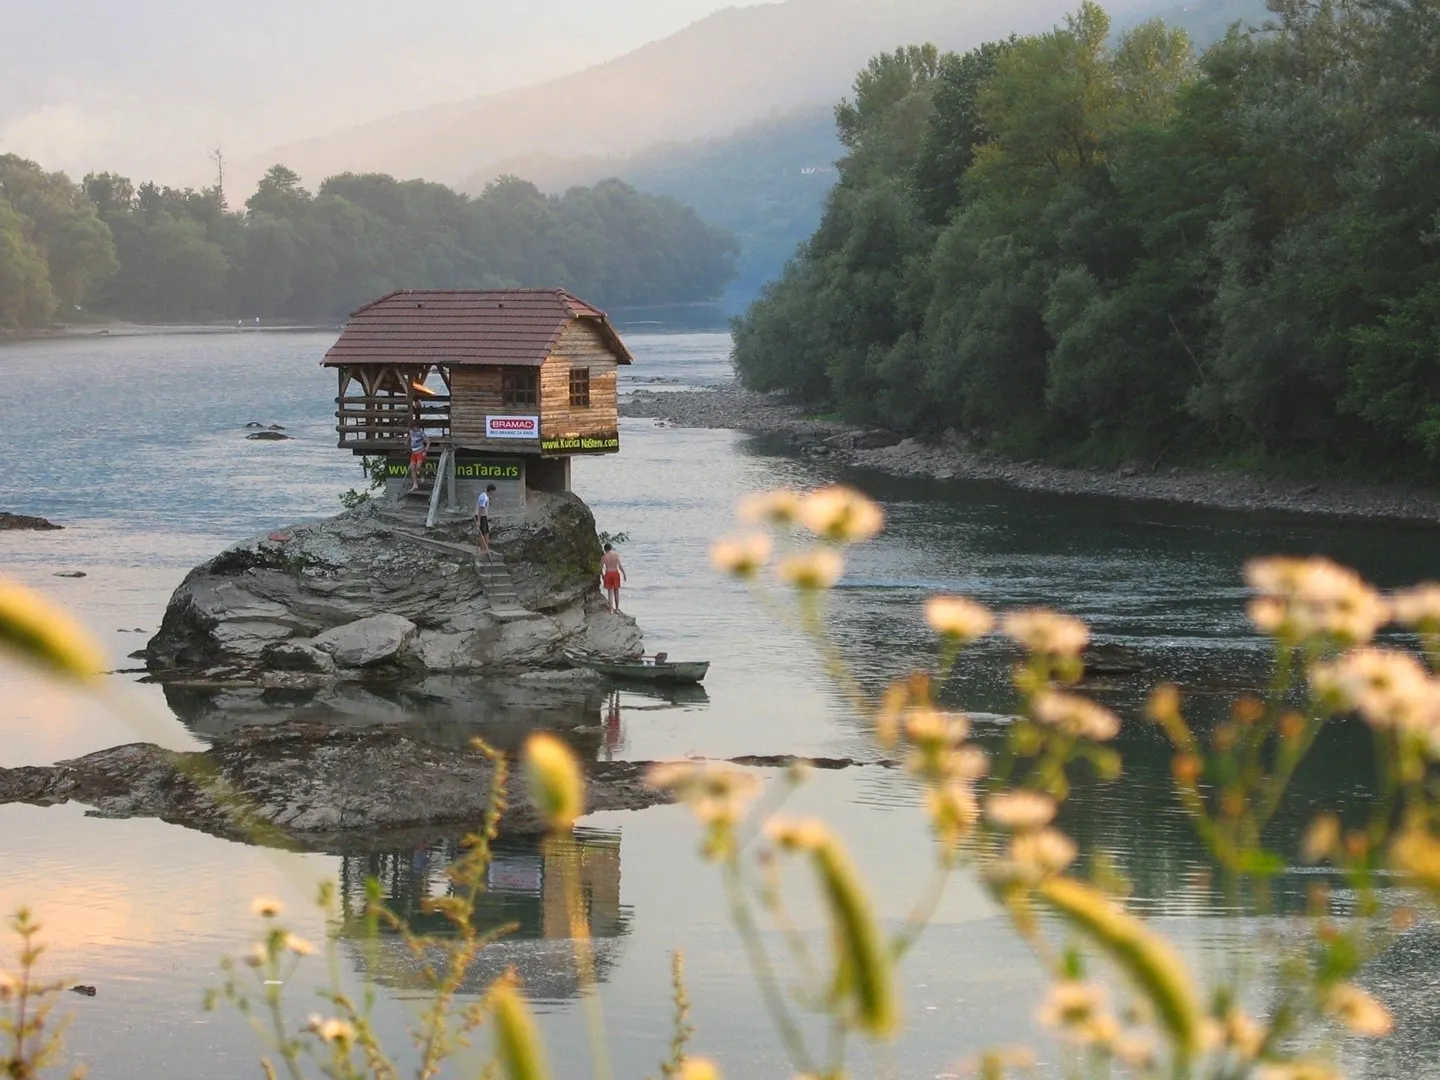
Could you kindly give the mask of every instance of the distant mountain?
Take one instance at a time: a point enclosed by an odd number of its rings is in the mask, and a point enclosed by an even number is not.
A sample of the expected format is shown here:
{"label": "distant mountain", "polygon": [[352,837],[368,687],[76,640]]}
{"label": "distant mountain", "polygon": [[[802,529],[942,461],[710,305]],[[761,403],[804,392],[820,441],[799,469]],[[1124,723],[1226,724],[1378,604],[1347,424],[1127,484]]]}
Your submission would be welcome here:
{"label": "distant mountain", "polygon": [[742,246],[736,276],[725,292],[727,307],[742,308],[819,224],[824,198],[838,175],[834,163],[844,150],[835,134],[832,105],[812,105],[750,124],[724,137],[680,143],[661,143],[629,155],[564,159],[538,155],[508,161],[470,177],[461,185],[475,192],[500,173],[521,176],[554,193],[609,177],[619,177],[642,191],[669,196],[696,209],[703,220],[734,233]]}
{"label": "distant mountain", "polygon": [[[744,307],[819,224],[825,197],[837,175],[833,164],[843,151],[834,130],[833,104],[805,106],[746,125],[724,137],[652,145],[631,154],[562,158],[539,153],[495,163],[461,180],[461,187],[474,192],[502,173],[522,176],[548,191],[558,193],[573,185],[590,185],[605,177],[619,177],[642,191],[667,195],[695,208],[700,217],[737,235],[742,247],[735,279],[726,290],[725,301],[733,310]],[[1154,16],[1187,30],[1201,49],[1223,36],[1234,22],[1258,24],[1267,16],[1262,0],[1198,0],[1190,4],[1157,10],[1136,10],[1117,22],[1117,33]]]}
{"label": "distant mountain", "polygon": [[[787,0],[719,11],[670,36],[593,67],[517,90],[412,113],[283,147],[230,167],[238,191],[247,189],[268,166],[280,160],[296,170],[312,185],[341,171],[379,171],[455,184],[506,161],[533,154],[560,157],[628,154],[659,142],[722,137],[751,122],[804,105],[831,105],[848,90],[859,68],[875,53],[927,39],[944,48],[966,48],[998,35],[1047,29],[1075,5],[1075,0]],[[1140,0],[1123,0],[1113,6],[1118,15],[1142,5]]]}

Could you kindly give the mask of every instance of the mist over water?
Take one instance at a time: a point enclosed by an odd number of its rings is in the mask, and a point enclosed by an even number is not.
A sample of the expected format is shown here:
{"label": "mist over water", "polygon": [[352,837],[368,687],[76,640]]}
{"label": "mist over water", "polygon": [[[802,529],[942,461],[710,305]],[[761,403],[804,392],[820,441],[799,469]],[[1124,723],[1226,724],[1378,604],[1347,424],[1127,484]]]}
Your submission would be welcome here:
{"label": "mist over water", "polygon": [[[1172,677],[1195,689],[1196,710],[1213,714],[1264,671],[1265,653],[1244,622],[1240,563],[1256,551],[1322,552],[1347,561],[1387,587],[1440,573],[1433,529],[1023,494],[987,485],[895,479],[787,456],[781,443],[725,431],[687,430],[622,419],[622,453],[575,462],[574,483],[604,530],[627,532],[625,608],[638,616],[650,648],[713,661],[703,694],[658,696],[627,690],[522,713],[498,705],[474,724],[515,730],[564,717],[587,755],[638,759],[792,753],[873,761],[878,756],[862,726],[819,674],[815,648],[707,566],[710,540],[735,527],[732,505],[744,491],[847,479],[884,503],[889,529],[857,553],[830,603],[835,644],[867,688],[927,661],[931,644],[919,612],[930,591],[960,591],[997,607],[1050,603],[1089,619],[1098,638],[1136,649],[1149,668],[1141,684]],[[318,366],[333,334],[256,333],[55,341],[0,348],[11,437],[0,448],[0,508],[53,518],[62,533],[0,533],[0,568],[69,607],[97,634],[122,669],[158,626],[167,598],[189,569],[238,539],[338,511],[337,493],[364,484],[355,459],[334,448],[332,376]],[[299,933],[323,932],[309,905],[316,880],[335,877],[351,899],[365,875],[378,875],[394,905],[408,911],[442,888],[455,837],[432,836],[405,850],[297,855],[252,848],[151,820],[97,820],[80,807],[0,807],[0,910],[31,903],[46,924],[56,974],[98,986],[97,997],[70,1001],[72,1047],[97,1077],[171,1077],[250,1077],[260,1046],[235,1015],[201,1013],[200,994],[219,981],[218,957],[239,951],[254,928],[247,902],[261,892],[285,898]],[[570,1073],[586,1053],[573,964],[554,889],[567,860],[584,869],[618,1073],[652,1073],[669,1039],[668,951],[685,949],[698,1051],[716,1056],[733,1076],[790,1076],[755,994],[712,870],[692,858],[697,836],[683,809],[591,815],[571,847],[546,853],[527,843],[506,844],[491,875],[492,915],[522,928],[485,958],[482,975],[516,965],[538,1004],[554,1060]],[[1129,768],[1121,784],[1083,784],[1062,824],[1131,879],[1137,907],[1160,919],[1206,976],[1258,963],[1257,941],[1303,937],[1304,869],[1281,875],[1271,905],[1219,894],[1201,872],[1205,860],[1168,794],[1168,751],[1145,725],[1129,724],[1119,743]],[[1039,971],[979,890],[959,876],[903,975],[909,1030],[898,1060],[903,1076],[935,1076],[983,1047],[1031,1040]],[[48,763],[135,740],[194,748],[232,719],[283,708],[232,694],[169,694],[126,673],[108,680],[113,703],[73,695],[0,667],[0,767]],[[913,792],[899,771],[872,765],[816,775],[794,808],[832,819],[866,871],[882,917],[898,924],[915,900],[932,859]],[[1433,1075],[1440,1004],[1435,930],[1422,924],[1373,968],[1374,989],[1395,1006],[1401,1031],[1392,1044],[1349,1059],[1366,1076]],[[709,385],[730,378],[726,333],[677,331],[639,322],[621,327],[638,363],[622,375],[622,388]],[[1363,731],[1336,728],[1297,784],[1305,805],[1364,803],[1368,745]],[[961,668],[945,697],[980,713],[981,739],[999,739],[1012,704],[1005,647],[987,641]],[[399,1041],[420,996],[415,971],[391,941],[381,951],[382,1027]],[[415,706],[396,722],[442,743],[452,730]],[[288,989],[297,1018],[315,1009],[318,972]],[[246,441],[247,422],[283,425],[289,442]],[[1120,682],[1100,696],[1129,713],[1141,690]],[[810,932],[823,922],[802,889],[795,917]],[[359,977],[362,949],[341,942],[348,980]]]}

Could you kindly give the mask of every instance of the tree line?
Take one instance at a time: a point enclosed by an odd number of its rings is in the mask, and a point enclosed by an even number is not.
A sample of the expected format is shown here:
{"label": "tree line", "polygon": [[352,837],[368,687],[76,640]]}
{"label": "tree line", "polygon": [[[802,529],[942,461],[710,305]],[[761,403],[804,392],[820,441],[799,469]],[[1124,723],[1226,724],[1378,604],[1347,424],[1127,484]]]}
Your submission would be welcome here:
{"label": "tree line", "polygon": [[736,271],[737,242],[675,200],[642,193],[615,179],[552,196],[515,177],[501,177],[474,199],[439,184],[375,174],[333,176],[311,194],[291,169],[271,167],[241,211],[230,211],[220,187],[193,190],[142,184],[112,173],[91,173],[78,183],[14,155],[0,155],[0,328],[30,329],[85,310],[145,321],[185,321],[221,318],[330,319],[394,288],[560,286],[604,307],[713,300]]}
{"label": "tree line", "polygon": [[735,364],[747,385],[789,390],[860,420],[922,433],[957,428],[1003,449],[1073,460],[1279,458],[1440,475],[1440,29],[1440,0],[1271,0],[1272,19],[1260,28],[1232,31],[1197,58],[1185,33],[1154,20],[1113,39],[1105,11],[1089,1],[1051,33],[991,42],[961,56],[913,46],[872,59],[834,115],[846,154],[819,228],[735,325]]}

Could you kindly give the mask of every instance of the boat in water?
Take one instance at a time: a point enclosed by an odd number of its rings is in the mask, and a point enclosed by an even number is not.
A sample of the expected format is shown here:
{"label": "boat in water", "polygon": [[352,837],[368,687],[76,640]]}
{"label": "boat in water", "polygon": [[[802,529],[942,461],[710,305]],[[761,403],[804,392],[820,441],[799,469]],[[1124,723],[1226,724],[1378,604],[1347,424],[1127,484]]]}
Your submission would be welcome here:
{"label": "boat in water", "polygon": [[565,654],[571,665],[588,668],[614,678],[668,684],[696,684],[703,680],[709,668],[709,661],[671,661],[665,653],[616,660],[579,652],[571,651]]}

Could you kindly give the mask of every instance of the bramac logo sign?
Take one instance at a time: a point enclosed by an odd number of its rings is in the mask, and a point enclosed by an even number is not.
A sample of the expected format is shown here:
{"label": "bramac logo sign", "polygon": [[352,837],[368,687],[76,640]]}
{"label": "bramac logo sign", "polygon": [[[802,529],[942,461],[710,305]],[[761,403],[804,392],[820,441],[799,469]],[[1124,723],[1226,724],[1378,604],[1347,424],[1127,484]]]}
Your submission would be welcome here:
{"label": "bramac logo sign", "polygon": [[539,437],[539,416],[486,416],[486,437],[493,439],[535,439]]}
{"label": "bramac logo sign", "polygon": [[545,453],[599,453],[619,451],[619,434],[613,432],[605,434],[542,439],[541,450]]}

